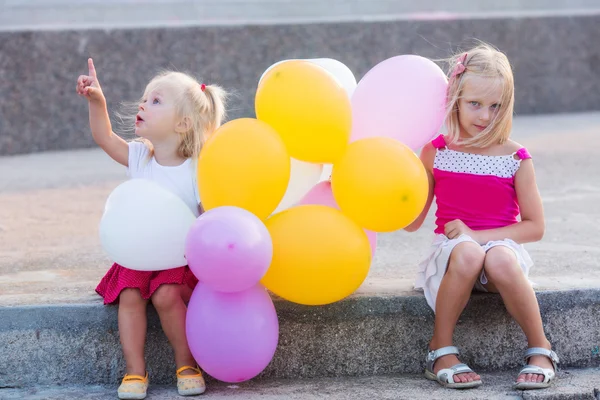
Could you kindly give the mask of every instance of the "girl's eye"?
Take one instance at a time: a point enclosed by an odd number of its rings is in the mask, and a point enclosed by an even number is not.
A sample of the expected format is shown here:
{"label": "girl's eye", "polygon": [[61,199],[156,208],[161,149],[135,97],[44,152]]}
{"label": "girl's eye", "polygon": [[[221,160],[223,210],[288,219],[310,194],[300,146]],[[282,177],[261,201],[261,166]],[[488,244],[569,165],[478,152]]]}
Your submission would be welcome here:
{"label": "girl's eye", "polygon": [[478,105],[479,107],[479,102],[475,101],[470,101],[469,103],[473,106],[477,107]]}
{"label": "girl's eye", "polygon": [[154,98],[153,103],[154,104],[159,104],[160,103],[158,99],[159,98]]}
{"label": "girl's eye", "polygon": [[499,108],[500,108],[500,104],[494,104],[490,107],[495,110]]}

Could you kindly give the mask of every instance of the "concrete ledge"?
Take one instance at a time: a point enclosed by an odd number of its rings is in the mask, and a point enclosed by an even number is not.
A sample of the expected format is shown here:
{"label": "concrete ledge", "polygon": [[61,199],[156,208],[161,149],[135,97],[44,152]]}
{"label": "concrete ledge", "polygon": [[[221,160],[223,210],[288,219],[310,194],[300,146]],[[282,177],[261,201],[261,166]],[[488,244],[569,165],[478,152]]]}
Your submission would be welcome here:
{"label": "concrete ledge", "polygon": [[[422,400],[520,400],[600,400],[600,383],[597,379],[600,369],[572,369],[559,371],[557,384],[547,390],[519,391],[512,390],[511,383],[516,378],[516,371],[481,374],[484,385],[477,389],[464,391],[444,389],[434,382],[428,381],[421,375],[400,375],[360,377],[251,381],[236,385],[210,382],[206,396],[217,398],[252,400],[277,400],[282,399],[301,400],[324,399],[340,400],[355,399],[399,399]],[[19,399],[42,400],[114,399],[117,385],[113,384],[103,386],[97,385],[57,386],[45,387],[41,386],[18,389],[0,389],[0,398],[7,400]],[[148,394],[148,399],[181,400],[173,385],[161,386],[151,384]]]}
{"label": "concrete ledge", "polygon": [[[274,360],[258,379],[332,377],[417,373],[422,372],[426,348],[432,332],[433,315],[422,296],[398,296],[394,297],[360,297],[321,307],[306,307],[280,300],[275,301],[280,323],[280,342]],[[99,305],[5,307],[0,309],[0,341],[3,345],[0,351],[0,387],[18,387],[49,384],[115,384],[122,376],[124,365],[119,344],[116,307],[104,307]],[[600,318],[600,289],[538,292],[545,331],[561,359],[561,367],[600,367]],[[481,371],[516,369],[522,362],[522,354],[526,347],[525,337],[506,312],[498,295],[475,294],[456,328],[455,342],[463,351],[463,360]],[[150,310],[147,350],[148,368],[156,384],[172,383],[174,368],[171,349],[159,326],[155,311]]]}
{"label": "concrete ledge", "polygon": [[93,144],[89,132],[86,102],[75,95],[74,88],[78,74],[87,73],[86,57],[94,57],[112,115],[121,101],[138,99],[149,78],[164,67],[193,72],[207,82],[218,82],[236,94],[230,108],[230,118],[254,115],[253,98],[257,81],[263,71],[274,62],[289,58],[333,57],[347,64],[358,78],[379,62],[394,55],[412,53],[434,58],[446,56],[460,44],[473,37],[490,42],[506,52],[514,65],[516,80],[516,110],[518,114],[567,112],[597,110],[600,102],[600,81],[596,72],[600,51],[594,40],[600,36],[600,14],[566,15],[551,17],[508,17],[476,19],[404,20],[389,21],[274,25],[105,30],[0,32],[0,155],[88,147]]}

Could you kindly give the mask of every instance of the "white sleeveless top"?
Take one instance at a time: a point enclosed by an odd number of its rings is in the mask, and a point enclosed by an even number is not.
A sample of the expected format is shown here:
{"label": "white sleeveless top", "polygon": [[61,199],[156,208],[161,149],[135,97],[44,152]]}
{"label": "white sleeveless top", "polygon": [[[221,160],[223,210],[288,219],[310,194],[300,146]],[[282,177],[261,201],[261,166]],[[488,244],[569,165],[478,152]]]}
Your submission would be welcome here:
{"label": "white sleeveless top", "polygon": [[129,143],[128,176],[133,179],[148,179],[158,184],[181,198],[194,214],[197,218],[199,214],[198,206],[200,201],[196,180],[195,164],[192,159],[188,159],[178,166],[162,166],[155,160],[154,156],[150,157],[150,152],[146,145],[137,141],[133,141]]}

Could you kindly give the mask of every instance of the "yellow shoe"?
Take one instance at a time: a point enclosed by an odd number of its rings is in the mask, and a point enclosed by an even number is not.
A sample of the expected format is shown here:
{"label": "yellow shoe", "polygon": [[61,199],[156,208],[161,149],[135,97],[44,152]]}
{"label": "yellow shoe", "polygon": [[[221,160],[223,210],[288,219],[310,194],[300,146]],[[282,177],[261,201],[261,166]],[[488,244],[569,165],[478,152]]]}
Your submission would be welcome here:
{"label": "yellow shoe", "polygon": [[[195,367],[187,366],[183,366],[177,370],[177,386],[179,395],[184,396],[198,395],[204,393],[206,389],[205,381],[199,368]],[[190,369],[196,372],[196,374],[190,375],[181,375],[181,372]]]}
{"label": "yellow shoe", "polygon": [[144,377],[137,375],[132,375],[126,374],[123,379],[121,384],[118,389],[118,399],[145,399],[147,394],[148,385],[149,385],[148,373],[146,373]]}

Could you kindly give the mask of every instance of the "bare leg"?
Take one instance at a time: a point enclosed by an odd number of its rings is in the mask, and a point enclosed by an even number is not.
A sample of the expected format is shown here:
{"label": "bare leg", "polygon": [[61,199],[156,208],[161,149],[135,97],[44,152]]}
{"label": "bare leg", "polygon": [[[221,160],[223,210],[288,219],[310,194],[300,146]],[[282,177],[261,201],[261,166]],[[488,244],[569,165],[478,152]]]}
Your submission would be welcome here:
{"label": "bare leg", "polygon": [[[474,285],[482,270],[485,253],[479,244],[471,242],[464,242],[457,245],[452,251],[447,271],[443,279],[437,295],[434,334],[429,346],[433,350],[452,345],[455,327],[459,317],[467,303]],[[460,363],[456,355],[450,355],[439,358],[436,362],[434,368],[434,373]],[[470,382],[481,379],[477,373],[455,375],[455,382]]]}
{"label": "bare leg", "polygon": [[[186,324],[185,324],[187,308],[182,297],[189,296],[189,288],[187,285],[169,284],[162,284],[155,292],[152,296],[152,302],[158,313],[161,321],[162,328],[174,349],[176,366],[179,368],[183,366],[196,366],[196,362],[191,353],[187,342],[186,333]],[[192,374],[196,373],[191,370],[186,370],[181,375]]]}
{"label": "bare leg", "polygon": [[142,298],[138,289],[127,288],[122,291],[119,296],[118,321],[120,339],[126,363],[126,374],[145,376],[146,371],[145,364],[144,350],[147,326],[147,321],[146,308],[148,301]]}
{"label": "bare leg", "polygon": [[[527,337],[529,347],[542,347],[550,350],[551,346],[544,333],[539,307],[534,291],[519,265],[514,252],[506,246],[496,246],[489,250],[485,259],[484,266],[489,282],[486,286],[490,292],[500,293],[507,310],[520,326]],[[528,361],[533,365],[551,369],[553,368],[551,361],[545,356],[534,356]],[[517,382],[543,382],[543,375],[535,374],[523,374],[518,377]]]}

